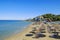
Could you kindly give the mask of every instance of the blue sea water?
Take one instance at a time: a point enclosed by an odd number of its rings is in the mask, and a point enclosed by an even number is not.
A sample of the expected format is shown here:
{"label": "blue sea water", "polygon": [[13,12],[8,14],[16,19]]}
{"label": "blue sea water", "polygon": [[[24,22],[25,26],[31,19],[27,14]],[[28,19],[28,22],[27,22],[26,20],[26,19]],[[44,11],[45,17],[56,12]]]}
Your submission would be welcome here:
{"label": "blue sea water", "polygon": [[29,22],[18,20],[0,20],[0,40],[4,40],[4,38],[11,36],[20,32],[26,27],[28,27],[29,24],[31,24],[31,22]]}

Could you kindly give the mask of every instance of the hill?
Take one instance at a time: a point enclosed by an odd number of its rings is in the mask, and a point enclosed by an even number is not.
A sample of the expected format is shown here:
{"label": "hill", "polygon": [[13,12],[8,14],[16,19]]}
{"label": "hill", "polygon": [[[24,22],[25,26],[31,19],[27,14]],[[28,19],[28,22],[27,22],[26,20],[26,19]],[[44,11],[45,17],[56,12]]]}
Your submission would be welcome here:
{"label": "hill", "polygon": [[32,18],[34,19],[27,19],[27,21],[36,21],[37,18],[39,21],[45,21],[43,20],[52,21],[60,21],[60,15],[57,15],[50,13],[42,15]]}

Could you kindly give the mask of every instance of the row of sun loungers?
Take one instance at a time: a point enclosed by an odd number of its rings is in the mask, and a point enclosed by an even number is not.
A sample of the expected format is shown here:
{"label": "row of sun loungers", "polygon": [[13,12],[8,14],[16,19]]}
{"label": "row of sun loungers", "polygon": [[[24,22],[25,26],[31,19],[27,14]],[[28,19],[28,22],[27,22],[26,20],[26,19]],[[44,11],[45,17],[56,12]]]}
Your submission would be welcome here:
{"label": "row of sun loungers", "polygon": [[[45,37],[46,35],[43,34],[42,33],[45,33],[45,27],[43,26],[39,28],[38,26],[32,28],[33,30],[29,32],[30,34],[27,34],[25,36],[33,36],[34,35],[34,37],[33,38]],[[31,34],[32,33],[32,34]]]}
{"label": "row of sun loungers", "polygon": [[[46,29],[45,26],[42,25],[40,28],[37,29],[41,31],[38,32],[36,28],[37,27],[33,27],[33,30],[29,32],[31,34],[27,34],[24,36],[31,36],[35,35],[33,38],[45,37],[47,36],[42,33],[46,33]],[[58,28],[51,26],[47,26],[47,29],[48,33],[53,33],[53,36],[52,34],[48,37],[55,38],[60,38],[60,36],[57,34],[60,32],[56,32],[56,28],[58,31],[59,27]],[[37,32],[36,33],[36,31],[37,31]]]}
{"label": "row of sun loungers", "polygon": [[47,28],[49,33],[50,33],[52,34],[48,37],[54,38],[56,38],[60,39],[60,35],[58,35],[60,31],[60,26],[56,24],[50,24],[52,25],[48,25]]}

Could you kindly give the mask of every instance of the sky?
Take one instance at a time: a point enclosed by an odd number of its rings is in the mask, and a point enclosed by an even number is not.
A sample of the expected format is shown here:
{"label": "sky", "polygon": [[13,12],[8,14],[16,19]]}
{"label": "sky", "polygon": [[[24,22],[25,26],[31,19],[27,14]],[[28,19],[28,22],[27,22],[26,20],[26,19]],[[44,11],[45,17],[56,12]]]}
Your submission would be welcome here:
{"label": "sky", "polygon": [[23,20],[33,18],[37,16],[42,15],[48,13],[50,13],[58,15],[60,14],[60,0],[0,0],[0,20]]}

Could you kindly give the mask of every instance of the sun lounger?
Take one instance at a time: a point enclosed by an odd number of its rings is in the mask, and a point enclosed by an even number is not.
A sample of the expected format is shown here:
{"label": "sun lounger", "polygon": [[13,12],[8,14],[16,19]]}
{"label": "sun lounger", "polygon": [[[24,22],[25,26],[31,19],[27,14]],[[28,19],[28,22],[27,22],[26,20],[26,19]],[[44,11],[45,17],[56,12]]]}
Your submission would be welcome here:
{"label": "sun lounger", "polygon": [[41,33],[46,33],[46,31],[41,31]]}
{"label": "sun lounger", "polygon": [[33,34],[27,34],[24,36],[33,36]]}
{"label": "sun lounger", "polygon": [[45,37],[45,35],[41,33],[37,33],[37,35],[36,33],[34,38]]}
{"label": "sun lounger", "polygon": [[60,32],[52,32],[55,33],[51,35],[48,37],[60,39],[60,36],[57,34]]}
{"label": "sun lounger", "polygon": [[31,31],[29,32],[35,34],[35,32],[33,31]]}

